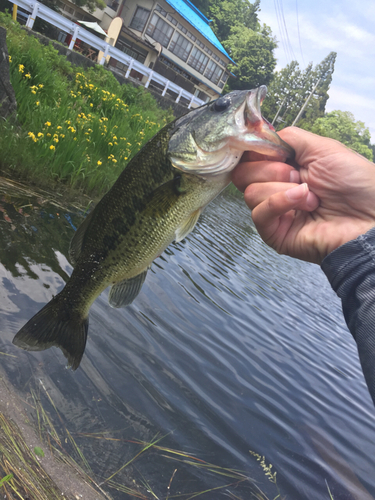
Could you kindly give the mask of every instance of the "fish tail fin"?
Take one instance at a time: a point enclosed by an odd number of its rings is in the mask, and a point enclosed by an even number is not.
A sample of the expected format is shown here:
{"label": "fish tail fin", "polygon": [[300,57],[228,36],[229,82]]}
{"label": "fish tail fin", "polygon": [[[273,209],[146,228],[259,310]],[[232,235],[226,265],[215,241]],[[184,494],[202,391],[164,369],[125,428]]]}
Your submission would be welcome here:
{"label": "fish tail fin", "polygon": [[78,368],[84,352],[87,338],[88,324],[88,318],[65,305],[65,301],[59,300],[59,295],[57,295],[23,326],[16,335],[13,340],[13,344],[25,350],[32,351],[39,351],[47,349],[53,346],[60,348],[68,361],[68,365],[74,370]]}

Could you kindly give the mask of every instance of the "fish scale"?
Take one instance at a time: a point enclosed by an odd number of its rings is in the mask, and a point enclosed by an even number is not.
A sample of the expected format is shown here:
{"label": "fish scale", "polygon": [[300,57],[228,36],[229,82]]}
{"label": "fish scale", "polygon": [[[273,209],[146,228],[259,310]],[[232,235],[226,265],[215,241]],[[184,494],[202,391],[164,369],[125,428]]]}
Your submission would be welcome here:
{"label": "fish scale", "polygon": [[261,117],[260,106],[266,92],[266,87],[248,91],[235,91],[185,115],[165,127],[141,149],[124,170],[114,185],[79,227],[71,243],[70,257],[75,269],[62,291],[22,327],[13,340],[14,344],[26,350],[42,350],[54,346],[59,347],[74,370],[78,367],[84,352],[87,338],[89,309],[96,298],[106,287],[112,286],[108,300],[113,307],[123,307],[131,303],[139,293],[153,260],[161,254],[173,240],[180,241],[193,230],[203,208],[228,185],[232,171],[239,161],[243,152],[249,150],[277,157],[283,161],[294,154],[292,148],[280,139],[270,124]]}

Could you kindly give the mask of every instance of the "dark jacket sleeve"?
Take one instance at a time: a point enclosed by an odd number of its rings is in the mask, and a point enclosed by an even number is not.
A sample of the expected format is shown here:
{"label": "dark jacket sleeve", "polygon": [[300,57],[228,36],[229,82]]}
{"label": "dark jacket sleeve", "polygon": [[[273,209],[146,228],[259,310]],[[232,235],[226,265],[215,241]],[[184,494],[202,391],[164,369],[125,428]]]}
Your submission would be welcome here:
{"label": "dark jacket sleeve", "polygon": [[365,234],[343,245],[332,252],[324,259],[321,266],[335,292],[341,298],[343,311],[347,325],[357,344],[362,369],[372,398],[375,405],[375,227]]}

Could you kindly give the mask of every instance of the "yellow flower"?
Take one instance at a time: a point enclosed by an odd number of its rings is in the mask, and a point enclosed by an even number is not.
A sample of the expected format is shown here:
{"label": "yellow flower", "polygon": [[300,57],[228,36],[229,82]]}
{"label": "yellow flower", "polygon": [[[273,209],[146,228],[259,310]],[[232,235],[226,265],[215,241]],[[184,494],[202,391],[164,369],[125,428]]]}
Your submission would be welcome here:
{"label": "yellow flower", "polygon": [[118,161],[114,158],[112,158],[112,161],[115,163]]}
{"label": "yellow flower", "polygon": [[63,134],[61,134],[60,137],[63,138],[66,136]]}
{"label": "yellow flower", "polygon": [[38,100],[36,103],[36,106],[39,106],[40,102]]}
{"label": "yellow flower", "polygon": [[102,165],[102,162],[99,160],[97,163],[98,166]]}
{"label": "yellow flower", "polygon": [[48,136],[46,137],[51,137],[51,134],[49,133],[45,134]]}
{"label": "yellow flower", "polygon": [[51,122],[48,121],[44,124],[49,127],[50,125],[51,127]]}
{"label": "yellow flower", "polygon": [[90,107],[93,107],[93,103],[90,103]]}
{"label": "yellow flower", "polygon": [[9,57],[9,63],[13,62],[12,61],[10,54]]}
{"label": "yellow flower", "polygon": [[113,143],[111,142],[109,142],[108,145],[113,146]]}
{"label": "yellow flower", "polygon": [[48,148],[51,150],[55,150],[55,146],[53,145],[52,145]]}
{"label": "yellow flower", "polygon": [[24,65],[20,64],[19,65],[19,72],[22,73],[24,72]]}
{"label": "yellow flower", "polygon": [[62,127],[60,126],[58,126],[57,129],[58,130],[62,129]]}
{"label": "yellow flower", "polygon": [[36,91],[35,90],[31,90],[32,93],[35,94],[36,94]]}
{"label": "yellow flower", "polygon": [[117,137],[115,136],[113,136],[113,140],[116,141],[117,139]]}
{"label": "yellow flower", "polygon": [[124,160],[127,160],[128,158],[129,157],[124,157]]}
{"label": "yellow flower", "polygon": [[59,142],[59,139],[56,137],[55,138],[54,136],[53,141],[57,143]]}
{"label": "yellow flower", "polygon": [[39,88],[43,88],[45,86],[43,84],[39,84]]}
{"label": "yellow flower", "polygon": [[43,137],[44,134],[41,132],[39,132],[38,135],[38,137]]}
{"label": "yellow flower", "polygon": [[28,74],[25,74],[26,79],[27,78],[31,78],[31,74],[30,73],[26,73]]}

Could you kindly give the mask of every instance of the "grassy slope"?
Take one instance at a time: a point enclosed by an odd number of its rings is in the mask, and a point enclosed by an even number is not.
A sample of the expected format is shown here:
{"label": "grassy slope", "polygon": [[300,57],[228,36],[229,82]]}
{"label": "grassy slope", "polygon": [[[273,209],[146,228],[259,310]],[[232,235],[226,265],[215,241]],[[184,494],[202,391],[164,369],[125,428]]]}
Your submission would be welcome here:
{"label": "grassy slope", "polygon": [[0,12],[0,25],[7,29],[7,44],[10,57],[10,74],[17,101],[17,125],[10,121],[0,124],[0,168],[13,176],[34,182],[39,185],[51,185],[51,180],[55,180],[93,195],[99,195],[108,190],[131,158],[162,126],[173,118],[173,113],[159,109],[154,98],[142,88],[137,89],[130,85],[120,85],[111,72],[97,65],[89,70],[74,67],[50,45],[45,47],[36,38],[29,36],[7,15]]}

